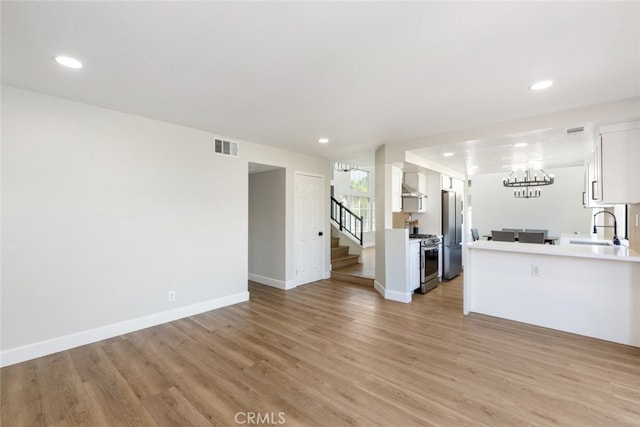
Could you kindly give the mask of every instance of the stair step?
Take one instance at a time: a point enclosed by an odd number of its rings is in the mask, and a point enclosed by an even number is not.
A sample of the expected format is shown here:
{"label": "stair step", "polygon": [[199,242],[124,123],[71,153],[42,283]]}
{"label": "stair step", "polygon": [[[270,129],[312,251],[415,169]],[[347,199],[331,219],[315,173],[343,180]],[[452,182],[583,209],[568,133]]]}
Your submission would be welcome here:
{"label": "stair step", "polygon": [[339,243],[339,238],[337,237],[331,237],[331,248],[333,248],[338,247]]}
{"label": "stair step", "polygon": [[364,286],[370,287],[374,287],[374,279],[372,278],[365,277],[343,273],[339,271],[331,271],[331,279],[338,280],[342,282]]}
{"label": "stair step", "polygon": [[336,247],[332,247],[331,250],[331,258],[332,262],[335,259],[340,258],[349,254],[349,247],[347,246],[340,246]]}
{"label": "stair step", "polygon": [[338,270],[350,266],[358,264],[359,255],[346,255],[341,257],[333,259],[331,262],[332,270]]}

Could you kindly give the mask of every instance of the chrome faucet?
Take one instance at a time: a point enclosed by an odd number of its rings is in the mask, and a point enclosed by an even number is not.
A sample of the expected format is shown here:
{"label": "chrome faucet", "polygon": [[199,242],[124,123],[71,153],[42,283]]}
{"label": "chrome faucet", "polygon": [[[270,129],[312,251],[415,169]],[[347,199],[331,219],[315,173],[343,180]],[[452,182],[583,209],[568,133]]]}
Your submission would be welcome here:
{"label": "chrome faucet", "polygon": [[[614,229],[613,245],[619,245],[621,244],[617,234],[617,221],[616,217],[612,212],[606,211],[602,210],[604,211],[597,212],[593,217],[594,224],[593,229],[593,233],[597,235],[597,227],[613,227]],[[612,216],[613,216],[614,221],[613,226],[601,225],[596,225],[595,220],[597,215],[602,214],[602,213],[606,213],[611,215]]]}

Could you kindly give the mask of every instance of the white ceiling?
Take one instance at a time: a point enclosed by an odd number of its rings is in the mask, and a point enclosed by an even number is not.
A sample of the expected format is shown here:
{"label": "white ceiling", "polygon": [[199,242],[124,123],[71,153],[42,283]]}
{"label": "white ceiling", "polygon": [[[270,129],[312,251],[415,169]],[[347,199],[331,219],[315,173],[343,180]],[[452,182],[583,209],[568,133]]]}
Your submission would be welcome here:
{"label": "white ceiling", "polygon": [[[507,173],[514,170],[567,167],[583,165],[585,161],[590,159],[594,144],[594,129],[590,126],[585,126],[583,132],[567,133],[567,129],[551,129],[508,135],[486,139],[465,141],[443,145],[427,147],[410,151],[414,154],[425,159],[431,159],[448,168],[469,175],[503,172]],[[444,153],[452,153],[452,157],[444,157]],[[516,146],[516,144],[527,144],[524,146]]]}
{"label": "white ceiling", "polygon": [[[214,132],[223,136],[265,144],[344,161],[353,161],[362,153],[371,153],[376,146],[417,139],[428,135],[640,96],[640,2],[338,2],[2,2],[2,83],[9,85]],[[61,68],[51,58],[59,53],[77,57],[86,65],[78,71]],[[552,89],[537,93],[527,90],[529,84],[548,77],[556,82]],[[478,148],[473,160],[495,169],[496,154],[486,155]],[[528,147],[543,157],[553,146],[552,142],[535,141]],[[510,147],[507,141],[487,141],[488,146],[505,146],[499,162],[509,163]],[[319,137],[330,137],[331,143],[322,146],[316,142]]]}

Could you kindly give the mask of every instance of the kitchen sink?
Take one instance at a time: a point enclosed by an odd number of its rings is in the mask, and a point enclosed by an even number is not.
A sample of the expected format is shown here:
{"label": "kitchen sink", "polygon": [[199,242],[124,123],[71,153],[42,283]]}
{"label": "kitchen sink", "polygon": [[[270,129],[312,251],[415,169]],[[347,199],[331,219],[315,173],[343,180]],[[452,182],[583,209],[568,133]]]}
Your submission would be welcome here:
{"label": "kitchen sink", "polygon": [[593,241],[585,240],[572,240],[568,242],[571,244],[590,245],[601,246],[613,246],[612,242]]}

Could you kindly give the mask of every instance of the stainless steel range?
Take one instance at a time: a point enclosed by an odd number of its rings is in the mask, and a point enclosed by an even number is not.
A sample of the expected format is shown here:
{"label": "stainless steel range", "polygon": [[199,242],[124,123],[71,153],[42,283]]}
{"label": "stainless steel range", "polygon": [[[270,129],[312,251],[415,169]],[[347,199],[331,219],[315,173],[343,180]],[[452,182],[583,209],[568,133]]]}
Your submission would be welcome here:
{"label": "stainless steel range", "polygon": [[415,291],[423,294],[427,293],[438,285],[439,270],[440,266],[439,256],[441,240],[438,236],[430,234],[411,234],[409,238],[417,238],[421,239],[421,248],[420,255],[421,259],[420,266],[420,287]]}

